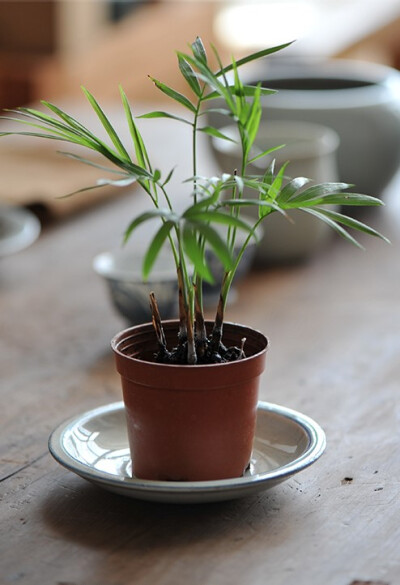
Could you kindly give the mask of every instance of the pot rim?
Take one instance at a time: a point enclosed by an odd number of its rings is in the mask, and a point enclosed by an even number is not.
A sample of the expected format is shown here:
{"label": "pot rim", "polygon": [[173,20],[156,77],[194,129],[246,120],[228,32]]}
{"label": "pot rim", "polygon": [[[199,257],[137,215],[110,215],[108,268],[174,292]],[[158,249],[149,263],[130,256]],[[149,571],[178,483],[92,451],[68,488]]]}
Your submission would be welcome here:
{"label": "pot rim", "polygon": [[[153,329],[153,324],[149,322],[132,326],[119,331],[111,340],[111,347],[114,352],[121,357],[138,363],[170,369],[171,371],[183,368],[181,367],[206,371],[207,369],[228,367],[236,364],[243,364],[260,356],[268,351],[270,345],[269,340],[262,332],[254,328],[234,322],[226,321],[223,326],[239,328],[256,333],[263,341],[263,348],[256,352],[240,360],[228,362],[211,364],[168,364],[160,363],[139,358],[128,355],[119,349],[121,342],[126,341],[128,335],[135,330],[142,328]],[[163,326],[175,324],[178,325],[179,320],[175,319],[163,320],[162,322]],[[212,320],[206,320],[206,325],[214,324]]]}

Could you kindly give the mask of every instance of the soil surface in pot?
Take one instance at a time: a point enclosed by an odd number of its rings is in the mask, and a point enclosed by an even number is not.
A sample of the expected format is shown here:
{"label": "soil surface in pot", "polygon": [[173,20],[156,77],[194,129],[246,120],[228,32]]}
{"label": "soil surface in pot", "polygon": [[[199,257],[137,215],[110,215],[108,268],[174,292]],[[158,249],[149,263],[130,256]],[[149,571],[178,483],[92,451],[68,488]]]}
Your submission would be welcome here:
{"label": "soil surface in pot", "polygon": [[[197,364],[207,364],[224,363],[238,360],[246,357],[244,349],[245,339],[243,339],[243,347],[232,346],[226,347],[221,341],[215,340],[212,334],[205,339],[200,339],[195,335],[195,344],[197,359]],[[183,365],[188,363],[187,357],[188,353],[188,343],[186,338],[180,338],[178,335],[178,344],[169,351],[166,346],[161,346],[158,352],[154,353],[154,361],[158,363],[173,364]]]}

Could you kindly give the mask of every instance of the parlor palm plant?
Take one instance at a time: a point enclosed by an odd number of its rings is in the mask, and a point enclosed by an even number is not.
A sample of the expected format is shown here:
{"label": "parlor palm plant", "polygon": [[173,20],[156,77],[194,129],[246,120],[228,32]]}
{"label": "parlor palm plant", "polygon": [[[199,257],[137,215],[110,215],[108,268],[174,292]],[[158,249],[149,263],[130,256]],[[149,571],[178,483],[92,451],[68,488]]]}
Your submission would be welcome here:
{"label": "parlor palm plant", "polygon": [[[240,66],[283,49],[286,45],[269,48],[223,66],[217,51],[212,47],[218,68],[213,71],[201,39],[197,38],[192,44],[188,53],[177,52],[178,66],[191,94],[189,98],[156,79],[151,78],[157,88],[182,107],[183,115],[161,111],[153,111],[138,117],[143,118],[168,118],[192,128],[192,168],[188,171],[187,186],[191,197],[185,210],[181,214],[174,209],[169,188],[173,170],[163,173],[153,165],[124,90],[119,89],[133,145],[133,152],[125,146],[94,96],[84,87],[84,93],[107,133],[109,143],[95,135],[83,124],[52,103],[41,102],[49,112],[28,108],[10,110],[22,117],[7,116],[31,128],[26,131],[5,132],[1,135],[20,134],[67,142],[97,152],[114,167],[115,179],[100,179],[96,185],[80,189],[84,191],[104,185],[125,186],[137,182],[149,196],[152,207],[132,220],[125,231],[125,242],[142,223],[158,218],[161,225],[151,241],[143,261],[143,277],[148,276],[162,247],[169,243],[175,261],[179,288],[179,326],[177,347],[172,350],[167,348],[161,320],[154,295],[150,295],[153,318],[159,349],[156,360],[165,363],[205,364],[236,360],[245,355],[244,341],[237,347],[226,348],[222,342],[224,312],[231,284],[246,247],[254,237],[257,226],[273,213],[286,214],[289,209],[297,209],[321,219],[354,245],[360,245],[348,229],[364,232],[374,236],[385,238],[369,226],[340,212],[332,211],[328,206],[377,206],[383,203],[377,198],[347,191],[350,185],[343,183],[310,184],[310,179],[302,177],[287,179],[285,165],[276,170],[273,162],[260,175],[250,175],[247,170],[249,164],[270,154],[273,149],[255,154],[254,145],[261,117],[261,97],[274,92],[259,85],[249,86],[242,82],[239,73]],[[205,122],[205,114],[211,109],[218,111],[236,124],[242,155],[241,167],[221,176],[205,177],[198,174],[197,140],[200,132],[226,140],[233,140]],[[202,283],[213,279],[207,260],[207,248],[211,249],[222,263],[223,271],[220,297],[211,334],[207,334],[203,312]],[[241,217],[241,210],[254,205],[258,208],[258,218],[251,225]],[[109,172],[110,168],[76,154],[62,153],[79,161]],[[239,251],[235,247],[237,230],[244,230],[247,235]],[[220,224],[226,227],[226,238],[221,237]]]}

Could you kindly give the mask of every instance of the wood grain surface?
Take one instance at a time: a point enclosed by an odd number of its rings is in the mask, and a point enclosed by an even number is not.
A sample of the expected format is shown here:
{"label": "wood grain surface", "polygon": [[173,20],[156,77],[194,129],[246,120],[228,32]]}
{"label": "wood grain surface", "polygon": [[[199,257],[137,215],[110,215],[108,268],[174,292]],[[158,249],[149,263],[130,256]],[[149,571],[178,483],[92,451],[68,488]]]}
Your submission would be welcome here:
{"label": "wood grain surface", "polygon": [[[0,261],[0,346],[1,408],[0,445],[1,535],[0,580],[1,584],[40,585],[226,585],[248,583],[252,585],[347,585],[366,582],[395,585],[400,582],[399,437],[400,324],[399,193],[394,185],[387,197],[387,207],[369,213],[367,219],[394,240],[391,246],[377,240],[362,238],[368,251],[361,251],[336,238],[303,265],[255,269],[238,287],[238,299],[228,308],[228,318],[262,329],[272,341],[261,385],[261,399],[294,408],[316,419],[327,432],[327,451],[317,463],[281,485],[256,496],[226,503],[181,506],[146,503],[107,493],[60,467],[47,452],[47,439],[53,428],[66,418],[121,398],[120,389],[108,340],[126,324],[111,308],[105,287],[91,267],[94,254],[117,245],[130,215],[141,210],[145,203],[141,193],[123,196],[73,217],[44,226],[40,239],[26,250]],[[160,158],[173,156],[168,139],[156,139]],[[183,147],[176,137],[173,148]]]}

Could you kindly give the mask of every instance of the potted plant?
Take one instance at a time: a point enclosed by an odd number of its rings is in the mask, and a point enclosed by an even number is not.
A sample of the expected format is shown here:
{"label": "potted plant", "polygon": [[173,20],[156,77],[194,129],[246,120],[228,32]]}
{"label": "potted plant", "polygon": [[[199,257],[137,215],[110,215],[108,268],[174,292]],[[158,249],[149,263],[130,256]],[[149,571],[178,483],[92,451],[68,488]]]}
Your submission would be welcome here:
{"label": "potted plant", "polygon": [[[151,293],[152,322],[119,332],[112,341],[118,370],[121,374],[134,474],[140,478],[160,480],[212,480],[241,476],[250,461],[257,408],[258,379],[263,370],[268,341],[262,333],[241,325],[224,322],[224,312],[232,281],[248,244],[255,236],[257,227],[273,213],[286,214],[288,210],[297,209],[321,219],[353,244],[359,245],[348,228],[383,238],[378,232],[357,220],[330,209],[331,205],[371,206],[380,205],[382,201],[370,196],[348,192],[349,185],[342,183],[311,184],[307,177],[286,178],[286,163],[276,170],[273,162],[258,175],[248,175],[247,166],[264,157],[281,145],[255,155],[252,149],[261,117],[261,98],[273,92],[259,85],[248,86],[241,81],[239,70],[241,66],[282,49],[285,45],[263,50],[223,67],[217,51],[212,47],[218,71],[213,70],[201,39],[197,37],[187,53],[178,52],[178,64],[192,97],[187,97],[156,79],[152,79],[157,88],[182,107],[183,115],[153,110],[140,118],[170,118],[191,127],[193,138],[193,167],[187,171],[188,202],[185,209],[180,213],[173,207],[169,184],[174,170],[164,173],[154,167],[123,89],[120,93],[133,145],[134,156],[124,144],[94,97],[86,88],[82,89],[110,138],[111,145],[95,135],[81,123],[53,104],[42,101],[49,113],[27,108],[18,109],[21,118],[12,118],[33,128],[17,133],[63,141],[99,153],[114,166],[115,179],[101,179],[93,188],[106,184],[122,186],[137,182],[148,195],[152,207],[133,219],[126,228],[124,240],[128,240],[137,227],[149,221],[159,220],[160,224],[143,258],[143,278],[147,277],[161,249],[169,244],[175,261],[179,294],[179,315],[176,321],[163,322],[158,310],[155,296]],[[197,137],[200,132],[227,140],[233,140],[213,127],[204,125],[203,112],[212,110],[212,102],[221,98],[224,105],[217,110],[236,124],[242,153],[241,167],[221,176],[204,177],[198,174]],[[205,322],[202,304],[202,285],[212,279],[208,259],[210,250],[218,257],[224,269],[219,300],[214,321]],[[250,206],[258,208],[258,216],[251,225],[244,219],[241,212]],[[106,171],[110,169],[74,153],[66,155]],[[236,235],[240,229],[247,235],[240,249],[235,248]],[[220,225],[225,227],[226,238],[221,236]]]}

